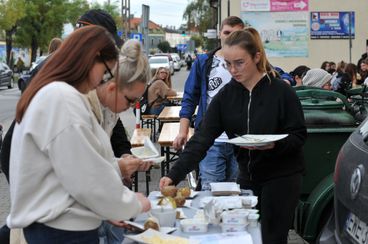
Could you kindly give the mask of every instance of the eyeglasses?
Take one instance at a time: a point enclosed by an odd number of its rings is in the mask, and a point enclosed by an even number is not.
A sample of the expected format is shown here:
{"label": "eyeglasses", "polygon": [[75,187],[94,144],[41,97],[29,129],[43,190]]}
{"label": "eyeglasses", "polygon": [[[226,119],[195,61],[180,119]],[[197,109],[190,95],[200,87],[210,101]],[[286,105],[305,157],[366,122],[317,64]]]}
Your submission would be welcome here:
{"label": "eyeglasses", "polygon": [[128,102],[130,105],[134,105],[141,99],[139,98],[132,99],[128,98],[125,94],[124,97]]}
{"label": "eyeglasses", "polygon": [[232,63],[228,61],[225,61],[225,65],[224,66],[226,69],[230,71],[232,67],[236,70],[238,71],[242,69],[245,65],[246,64],[245,60],[241,60],[243,59],[239,60],[236,60],[233,62]]}
{"label": "eyeglasses", "polygon": [[102,63],[103,63],[106,69],[105,73],[104,74],[103,78],[100,83],[101,84],[103,84],[114,78],[114,76],[111,71],[110,69],[104,60],[102,58]]}

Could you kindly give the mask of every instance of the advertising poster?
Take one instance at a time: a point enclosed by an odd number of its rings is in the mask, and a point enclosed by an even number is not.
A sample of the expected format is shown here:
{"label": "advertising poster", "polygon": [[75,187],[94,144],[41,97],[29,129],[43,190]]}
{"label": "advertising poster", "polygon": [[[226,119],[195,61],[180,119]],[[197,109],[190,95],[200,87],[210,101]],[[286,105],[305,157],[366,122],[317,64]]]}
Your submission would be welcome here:
{"label": "advertising poster", "polygon": [[307,42],[309,38],[308,33],[308,12],[242,12],[241,17],[245,24],[256,28],[260,34],[268,57],[308,57],[308,46]]}
{"label": "advertising poster", "polygon": [[351,38],[355,38],[355,12],[311,12],[310,21],[310,33],[311,39],[349,39],[350,34],[351,32]]}
{"label": "advertising poster", "polygon": [[283,12],[292,11],[308,11],[308,1],[310,0],[241,0],[241,11],[245,11],[249,12],[260,11]]}

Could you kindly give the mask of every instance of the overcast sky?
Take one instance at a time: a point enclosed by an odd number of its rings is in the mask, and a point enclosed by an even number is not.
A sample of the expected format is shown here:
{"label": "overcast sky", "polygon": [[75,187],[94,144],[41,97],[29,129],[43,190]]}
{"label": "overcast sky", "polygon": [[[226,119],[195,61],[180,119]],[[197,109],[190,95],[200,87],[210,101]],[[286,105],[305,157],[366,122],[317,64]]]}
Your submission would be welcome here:
{"label": "overcast sky", "polygon": [[[167,26],[165,25],[171,26],[175,26],[177,29],[184,22],[182,18],[184,11],[190,0],[130,0],[131,8],[130,12],[136,17],[141,17],[142,9],[142,4],[150,6],[150,20],[160,25]],[[89,0],[91,3],[96,2],[103,4],[107,0]],[[119,7],[120,9],[121,0],[110,0],[111,3],[119,3]]]}

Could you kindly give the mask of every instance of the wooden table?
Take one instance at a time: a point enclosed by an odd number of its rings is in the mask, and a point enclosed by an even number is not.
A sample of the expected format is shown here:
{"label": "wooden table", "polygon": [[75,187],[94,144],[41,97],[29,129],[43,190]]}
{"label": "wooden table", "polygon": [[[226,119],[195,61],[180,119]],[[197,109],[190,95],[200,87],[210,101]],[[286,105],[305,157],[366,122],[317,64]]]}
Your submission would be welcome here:
{"label": "wooden table", "polygon": [[[163,176],[169,171],[169,167],[171,162],[177,159],[178,155],[179,154],[175,151],[170,151],[170,147],[172,147],[174,141],[179,132],[180,125],[181,124],[177,122],[175,123],[164,123],[159,137],[158,142],[160,144],[161,150],[161,156],[165,156],[166,160],[161,163],[161,176]],[[194,129],[190,127],[187,139],[188,141],[194,133]]]}
{"label": "wooden table", "polygon": [[180,105],[183,98],[183,92],[177,92],[177,95],[173,96],[167,96],[167,99],[174,104],[179,105]]}
{"label": "wooden table", "polygon": [[132,147],[136,147],[143,146],[144,145],[144,141],[145,137],[146,137],[150,138],[151,134],[151,128],[136,128],[135,130],[134,128],[133,134],[130,140],[131,145]]}
{"label": "wooden table", "polygon": [[[151,134],[151,128],[137,128],[135,129],[134,129],[132,137],[131,136],[130,142],[132,147],[137,147],[144,146],[144,141],[146,137],[150,138]],[[150,174],[150,170],[149,170],[145,172],[146,174],[146,190],[147,196],[149,193],[149,188]],[[134,188],[135,192],[138,192],[138,172],[135,172],[134,175]]]}
{"label": "wooden table", "polygon": [[180,120],[179,113],[181,109],[181,106],[166,106],[161,112],[157,118],[160,122],[160,123],[169,122],[177,122]]}

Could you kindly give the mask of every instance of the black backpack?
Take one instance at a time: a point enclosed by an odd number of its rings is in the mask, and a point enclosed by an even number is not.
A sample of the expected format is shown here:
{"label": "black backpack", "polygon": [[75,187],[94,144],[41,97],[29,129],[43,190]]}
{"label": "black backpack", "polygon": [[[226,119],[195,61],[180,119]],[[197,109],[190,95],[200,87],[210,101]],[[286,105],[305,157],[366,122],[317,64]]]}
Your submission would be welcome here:
{"label": "black backpack", "polygon": [[[154,101],[149,104],[148,101],[148,92],[149,88],[154,82],[154,81],[147,85],[147,86],[144,92],[144,93],[140,99],[139,102],[140,103],[141,115],[145,115],[150,114],[150,110],[152,106],[157,100],[160,97],[157,97]],[[135,113],[135,110],[134,111]]]}

